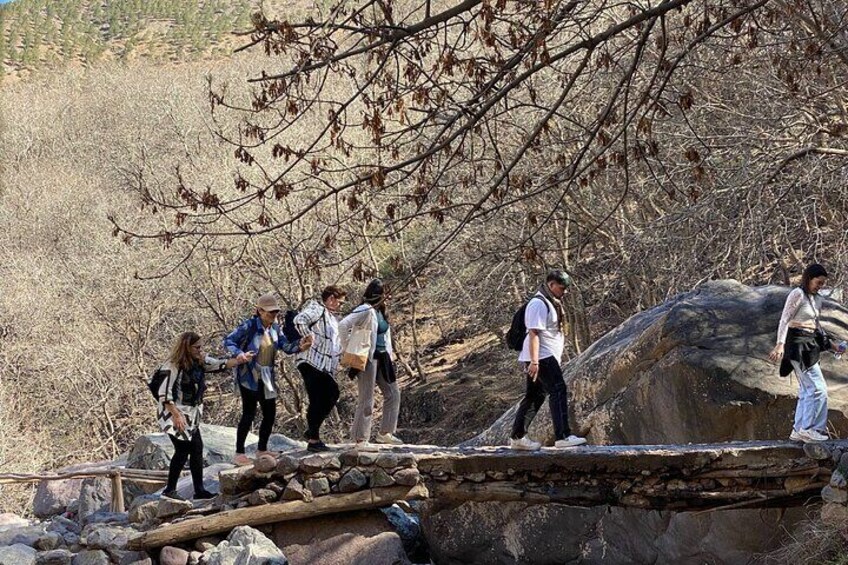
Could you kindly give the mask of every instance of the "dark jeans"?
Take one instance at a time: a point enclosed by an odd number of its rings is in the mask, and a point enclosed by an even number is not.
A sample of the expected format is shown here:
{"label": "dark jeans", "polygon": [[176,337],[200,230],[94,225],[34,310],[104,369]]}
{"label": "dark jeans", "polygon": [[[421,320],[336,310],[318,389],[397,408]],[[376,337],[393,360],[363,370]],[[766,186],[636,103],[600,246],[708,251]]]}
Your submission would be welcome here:
{"label": "dark jeans", "polygon": [[245,450],[245,441],[255,418],[258,404],[262,407],[262,421],[259,428],[259,434],[258,451],[267,451],[267,445],[273,426],[276,414],[276,398],[270,399],[265,399],[262,390],[253,391],[240,384],[239,387],[242,399],[242,415],[237,428],[236,453],[243,454]]}
{"label": "dark jeans", "polygon": [[320,427],[335,405],[339,398],[340,392],[338,385],[330,374],[321,371],[309,364],[304,362],[297,367],[303,378],[309,402],[306,415],[307,423],[306,438],[310,440],[320,440]]}
{"label": "dark jeans", "polygon": [[181,472],[185,465],[186,461],[190,461],[190,470],[195,493],[203,491],[203,443],[199,429],[196,429],[190,441],[179,440],[169,434],[168,435],[175,448],[175,452],[170,462],[168,480],[166,490],[175,490]]}
{"label": "dark jeans", "polygon": [[527,429],[548,395],[550,409],[556,440],[564,439],[571,434],[568,421],[567,398],[566,387],[559,362],[553,357],[547,357],[540,360],[537,378],[534,382],[528,374],[526,378],[526,392],[520,403],[515,416],[511,437],[517,439],[525,436]]}

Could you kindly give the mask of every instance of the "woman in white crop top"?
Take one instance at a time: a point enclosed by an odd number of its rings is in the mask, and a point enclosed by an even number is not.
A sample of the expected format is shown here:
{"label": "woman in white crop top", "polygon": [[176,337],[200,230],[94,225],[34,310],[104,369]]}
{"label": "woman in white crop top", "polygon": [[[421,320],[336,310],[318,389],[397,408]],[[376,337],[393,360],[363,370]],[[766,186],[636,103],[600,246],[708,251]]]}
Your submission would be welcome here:
{"label": "woman in white crop top", "polygon": [[771,361],[781,363],[780,375],[785,376],[794,371],[798,378],[800,388],[795,414],[793,430],[790,435],[792,441],[814,442],[826,440],[828,401],[827,385],[822,373],[819,361],[822,345],[816,336],[822,304],[822,298],[819,292],[825,284],[828,276],[824,267],[818,264],[811,264],[804,270],[800,286],[792,290],[787,297],[779,323],[776,344],[768,356]]}

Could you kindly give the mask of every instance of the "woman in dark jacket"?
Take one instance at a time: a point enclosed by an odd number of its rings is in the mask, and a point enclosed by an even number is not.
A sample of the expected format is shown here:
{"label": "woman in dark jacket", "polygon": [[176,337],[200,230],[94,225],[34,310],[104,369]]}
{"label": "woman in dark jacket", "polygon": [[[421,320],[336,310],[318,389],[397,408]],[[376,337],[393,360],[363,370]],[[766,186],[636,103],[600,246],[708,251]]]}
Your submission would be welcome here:
{"label": "woman in dark jacket", "polygon": [[206,499],[215,496],[203,487],[203,444],[199,427],[203,409],[203,396],[206,389],[205,373],[222,371],[250,361],[252,354],[242,354],[226,361],[203,355],[199,334],[192,332],[184,332],[177,337],[168,360],[159,369],[163,376],[158,391],[158,424],[174,445],[175,452],[170,461],[168,483],[162,494],[167,497],[182,499],[176,492],[176,485],[185,463],[189,460],[195,499]]}

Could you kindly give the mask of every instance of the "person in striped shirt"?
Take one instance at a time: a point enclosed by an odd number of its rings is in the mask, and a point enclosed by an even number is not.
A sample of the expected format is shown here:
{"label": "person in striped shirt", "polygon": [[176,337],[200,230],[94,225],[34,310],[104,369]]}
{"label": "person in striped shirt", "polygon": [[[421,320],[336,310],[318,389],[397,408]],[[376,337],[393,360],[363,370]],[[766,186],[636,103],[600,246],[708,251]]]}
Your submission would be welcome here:
{"label": "person in striped shirt", "polygon": [[347,293],[339,287],[331,285],[322,290],[321,303],[313,299],[308,302],[294,319],[294,325],[302,336],[312,335],[313,339],[312,347],[296,355],[296,365],[303,378],[308,399],[306,436],[308,443],[307,450],[314,452],[326,451],[330,448],[320,439],[320,427],[338,401],[340,390],[334,378],[335,373],[338,367],[341,350],[337,317]]}

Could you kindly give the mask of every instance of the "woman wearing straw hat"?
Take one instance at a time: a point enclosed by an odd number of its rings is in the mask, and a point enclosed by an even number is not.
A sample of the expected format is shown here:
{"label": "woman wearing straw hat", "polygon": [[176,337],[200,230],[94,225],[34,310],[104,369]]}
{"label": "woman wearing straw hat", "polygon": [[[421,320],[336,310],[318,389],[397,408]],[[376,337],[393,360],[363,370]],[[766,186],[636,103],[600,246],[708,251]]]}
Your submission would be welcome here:
{"label": "woman wearing straw hat", "polygon": [[242,400],[242,414],[237,429],[235,464],[246,465],[252,462],[245,454],[245,440],[256,416],[257,404],[262,408],[262,420],[259,430],[259,439],[257,456],[268,454],[267,446],[276,414],[276,398],[279,390],[276,381],[275,361],[277,349],[290,355],[307,350],[312,344],[312,336],[307,336],[296,341],[288,341],[276,321],[280,308],[274,295],[268,293],[261,295],[257,301],[255,315],[242,323],[224,339],[224,345],[234,357],[244,353],[253,353],[254,357],[247,363],[238,367],[235,374]]}

